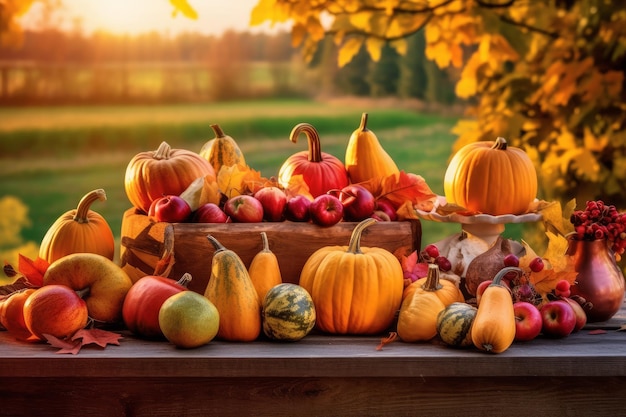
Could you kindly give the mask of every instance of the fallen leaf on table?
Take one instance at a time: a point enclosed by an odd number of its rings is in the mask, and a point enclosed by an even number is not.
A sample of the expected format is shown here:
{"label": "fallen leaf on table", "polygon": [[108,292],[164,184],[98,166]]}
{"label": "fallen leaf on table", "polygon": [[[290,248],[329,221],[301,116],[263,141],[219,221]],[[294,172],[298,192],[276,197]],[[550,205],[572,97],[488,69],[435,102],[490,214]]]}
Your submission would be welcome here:
{"label": "fallen leaf on table", "polygon": [[108,344],[115,345],[120,345],[119,340],[123,338],[120,334],[96,328],[91,328],[89,329],[82,329],[78,331],[72,336],[71,340],[75,341],[80,339],[82,346],[90,344],[95,344],[101,347],[105,348]]}
{"label": "fallen leaf on table", "polygon": [[61,354],[71,354],[76,355],[80,350],[82,346],[81,341],[76,341],[61,339],[49,334],[44,334],[46,341],[52,346],[59,349],[56,353]]}

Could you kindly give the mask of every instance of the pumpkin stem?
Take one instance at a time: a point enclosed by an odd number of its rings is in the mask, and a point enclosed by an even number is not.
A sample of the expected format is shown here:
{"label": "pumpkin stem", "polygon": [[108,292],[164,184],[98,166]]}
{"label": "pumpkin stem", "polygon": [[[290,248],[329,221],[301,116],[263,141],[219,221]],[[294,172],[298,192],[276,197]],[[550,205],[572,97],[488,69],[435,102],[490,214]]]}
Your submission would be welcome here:
{"label": "pumpkin stem", "polygon": [[213,130],[216,136],[216,138],[221,138],[225,137],[225,135],[221,127],[217,124],[211,124],[210,126]]}
{"label": "pumpkin stem", "polygon": [[311,162],[322,162],[322,156],[320,143],[320,139],[319,135],[317,131],[311,124],[305,123],[300,123],[293,128],[290,134],[290,139],[293,143],[297,143],[297,138],[301,133],[305,133],[307,137],[308,143],[308,160]]}
{"label": "pumpkin stem", "polygon": [[352,232],[347,252],[356,253],[354,254],[361,253],[360,242],[363,231],[368,227],[377,222],[377,220],[373,218],[367,218],[356,225]]}
{"label": "pumpkin stem", "polygon": [[178,284],[184,286],[184,287],[188,287],[188,285],[192,280],[192,275],[189,273],[184,273],[182,277],[177,281]]}
{"label": "pumpkin stem", "polygon": [[498,150],[506,150],[507,148],[507,142],[505,138],[501,137],[497,137],[497,138],[494,144],[491,149]]}
{"label": "pumpkin stem", "polygon": [[422,286],[420,287],[426,291],[436,291],[444,287],[440,282],[440,271],[438,265],[434,264],[428,264],[428,271],[426,280]]}
{"label": "pumpkin stem", "polygon": [[369,130],[367,127],[368,115],[369,114],[364,112],[362,115],[360,123],[359,128],[360,131],[365,132]]}
{"label": "pumpkin stem", "polygon": [[216,238],[209,234],[208,236],[207,234],[207,239],[211,242],[214,247],[216,252],[227,250]]}
{"label": "pumpkin stem", "polygon": [[97,200],[106,201],[106,192],[102,189],[97,189],[88,193],[81,198],[77,207],[73,220],[79,223],[89,223],[88,215],[90,208],[91,204]]}
{"label": "pumpkin stem", "polygon": [[160,145],[156,151],[154,151],[153,159],[160,160],[166,160],[170,158],[171,148],[169,144],[164,141],[160,144]]}
{"label": "pumpkin stem", "polygon": [[504,286],[504,285],[501,281],[505,275],[506,276],[509,272],[514,272],[517,276],[513,279],[517,279],[521,277],[523,273],[522,269],[518,267],[504,267],[496,274],[491,283],[490,286]]}

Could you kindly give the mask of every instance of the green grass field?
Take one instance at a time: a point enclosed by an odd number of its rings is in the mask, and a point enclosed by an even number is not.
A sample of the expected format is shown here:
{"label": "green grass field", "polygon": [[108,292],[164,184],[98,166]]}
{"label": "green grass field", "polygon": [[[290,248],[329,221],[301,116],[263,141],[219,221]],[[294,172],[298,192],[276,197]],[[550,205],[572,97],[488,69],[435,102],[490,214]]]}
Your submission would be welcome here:
{"label": "green grass field", "polygon": [[[107,202],[95,202],[92,208],[107,219],[115,235],[119,238],[122,214],[130,205],[124,190],[124,175],[127,164],[137,152],[156,149],[162,140],[174,147],[198,151],[205,142],[215,136],[208,125],[218,122],[225,132],[237,140],[249,165],[267,177],[276,175],[283,161],[292,154],[307,148],[304,136],[294,145],[287,138],[295,123],[306,122],[313,124],[321,135],[322,150],[343,159],[349,136],[358,126],[362,112],[369,112],[368,127],[377,135],[382,145],[403,170],[422,175],[435,193],[443,194],[442,180],[455,137],[450,132],[456,118],[416,113],[411,110],[378,105],[374,101],[366,104],[344,102],[335,104],[296,100],[261,102],[236,102],[202,105],[107,107],[12,108],[0,109],[0,198],[9,195],[16,196],[28,206],[32,226],[22,230],[23,240],[39,243],[51,223],[64,212],[74,208],[81,197],[91,189],[102,188],[107,192]],[[433,242],[461,229],[458,225],[423,221],[423,242]],[[510,233],[517,234],[519,229],[514,227]]]}

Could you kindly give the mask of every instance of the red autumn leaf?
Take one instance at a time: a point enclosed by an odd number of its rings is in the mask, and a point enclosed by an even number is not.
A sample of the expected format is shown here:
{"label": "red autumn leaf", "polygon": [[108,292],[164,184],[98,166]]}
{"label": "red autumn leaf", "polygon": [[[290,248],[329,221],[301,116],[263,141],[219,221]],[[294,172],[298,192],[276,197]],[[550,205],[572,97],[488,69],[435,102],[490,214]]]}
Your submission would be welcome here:
{"label": "red autumn leaf", "polygon": [[113,345],[118,345],[120,344],[119,340],[123,337],[120,334],[96,328],[91,328],[89,329],[82,329],[78,331],[72,336],[71,340],[76,341],[80,340],[82,346],[90,344],[95,344],[103,348],[110,344]]}
{"label": "red autumn leaf", "polygon": [[381,178],[375,178],[358,184],[364,186],[378,198],[384,197],[398,207],[408,202],[414,207],[426,211],[431,211],[438,196],[431,189],[422,176],[404,171],[398,173],[389,175]]}
{"label": "red autumn leaf", "polygon": [[71,354],[75,355],[79,352],[82,346],[81,341],[77,340],[72,340],[60,339],[52,335],[48,334],[44,334],[46,341],[52,346],[60,349],[55,353],[62,354]]}
{"label": "red autumn leaf", "polygon": [[43,284],[43,276],[50,264],[43,258],[39,257],[33,260],[19,253],[19,260],[18,269],[33,286],[37,287],[41,287]]}

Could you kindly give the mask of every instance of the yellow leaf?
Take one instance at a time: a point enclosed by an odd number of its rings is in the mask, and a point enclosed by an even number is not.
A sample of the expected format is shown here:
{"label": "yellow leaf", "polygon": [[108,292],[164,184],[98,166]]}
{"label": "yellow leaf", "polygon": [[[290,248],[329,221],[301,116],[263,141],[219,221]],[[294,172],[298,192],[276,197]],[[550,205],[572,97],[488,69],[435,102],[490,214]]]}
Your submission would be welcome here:
{"label": "yellow leaf", "polygon": [[382,49],[385,43],[383,40],[378,38],[368,37],[366,41],[366,48],[370,56],[374,62],[378,62],[380,59]]}
{"label": "yellow leaf", "polygon": [[401,38],[390,42],[390,46],[400,55],[406,55],[408,47],[408,44],[405,38]]}
{"label": "yellow leaf", "polygon": [[338,62],[339,67],[342,67],[349,63],[353,58],[359,51],[363,43],[363,38],[352,37],[345,42],[342,46],[339,51]]}
{"label": "yellow leaf", "polygon": [[456,94],[461,98],[469,98],[477,93],[477,72],[481,62],[480,53],[474,53],[467,62],[461,74],[460,80],[457,83],[455,89]]}
{"label": "yellow leaf", "polygon": [[428,59],[435,61],[439,68],[443,68],[447,67],[450,63],[452,59],[452,55],[447,43],[443,42],[438,42],[426,45],[425,54]]}
{"label": "yellow leaf", "polygon": [[170,3],[174,6],[175,10],[174,13],[180,12],[186,17],[194,20],[198,18],[198,15],[194,8],[185,0],[170,0]]}
{"label": "yellow leaf", "polygon": [[274,8],[277,0],[257,0],[258,2],[254,7],[250,15],[250,25],[252,26],[259,25],[263,23],[268,20],[273,20],[274,16]]}
{"label": "yellow leaf", "polygon": [[360,11],[349,16],[349,21],[354,27],[363,31],[368,32],[371,26],[371,20],[374,14],[372,11]]}
{"label": "yellow leaf", "polygon": [[587,125],[584,130],[584,148],[585,148],[593,152],[602,152],[609,143],[609,139],[607,135],[603,135],[598,137],[596,137],[593,133]]}
{"label": "yellow leaf", "polygon": [[318,18],[313,16],[309,16],[307,20],[307,30],[313,40],[318,41],[322,40],[325,35],[325,30]]}

